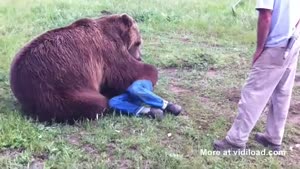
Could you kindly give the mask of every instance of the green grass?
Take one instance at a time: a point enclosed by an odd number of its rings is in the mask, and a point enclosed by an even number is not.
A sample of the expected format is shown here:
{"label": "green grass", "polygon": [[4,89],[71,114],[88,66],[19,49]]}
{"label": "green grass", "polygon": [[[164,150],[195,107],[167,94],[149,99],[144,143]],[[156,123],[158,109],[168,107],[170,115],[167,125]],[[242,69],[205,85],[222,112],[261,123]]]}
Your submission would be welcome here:
{"label": "green grass", "polygon": [[[223,138],[228,130],[235,115],[237,103],[229,100],[239,97],[234,95],[228,91],[238,91],[245,81],[255,43],[256,13],[254,9],[254,2],[245,0],[237,10],[238,16],[233,18],[230,7],[234,0],[216,0],[212,1],[198,0],[154,0],[144,1],[122,0],[105,0],[99,1],[81,0],[1,0],[0,5],[0,135],[0,168],[26,168],[31,164],[42,163],[47,168],[193,168],[279,168],[283,167],[292,168],[297,168],[299,164],[298,152],[288,150],[289,146],[293,145],[298,141],[300,128],[293,124],[288,124],[284,144],[287,153],[286,157],[258,156],[207,156],[201,155],[201,149],[212,150],[212,140]],[[183,106],[185,110],[181,116],[177,117],[167,116],[161,123],[154,120],[111,115],[97,121],[85,121],[72,126],[60,124],[49,126],[24,118],[18,110],[18,106],[10,91],[8,80],[11,60],[19,49],[31,39],[48,30],[67,25],[82,17],[100,17],[102,9],[115,13],[127,13],[133,16],[138,22],[144,41],[143,52],[145,61],[159,67],[160,73],[160,79],[156,91],[160,95],[169,100],[177,102]],[[252,141],[254,135],[251,135],[249,143],[250,148],[261,150],[263,148]],[[264,126],[264,117],[253,131],[262,131]],[[294,96],[300,96],[300,89],[296,88],[294,92]]]}

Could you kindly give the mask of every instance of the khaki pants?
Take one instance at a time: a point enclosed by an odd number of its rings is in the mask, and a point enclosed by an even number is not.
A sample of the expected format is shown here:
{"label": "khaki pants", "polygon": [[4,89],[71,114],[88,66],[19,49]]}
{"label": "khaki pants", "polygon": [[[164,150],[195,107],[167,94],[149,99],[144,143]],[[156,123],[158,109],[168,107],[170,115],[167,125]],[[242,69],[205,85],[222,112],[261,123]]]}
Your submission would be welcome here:
{"label": "khaki pants", "polygon": [[300,41],[299,39],[284,60],[284,56],[285,48],[266,48],[263,52],[260,57],[255,63],[252,68],[246,83],[241,92],[241,98],[238,105],[238,114],[231,128],[228,132],[226,138],[230,142],[239,146],[245,146],[251,131],[254,127],[267,103],[270,99],[270,105],[267,120],[267,126],[264,134],[268,140],[274,144],[281,144],[282,140],[287,116],[290,105],[291,96],[295,78],[300,45]]}

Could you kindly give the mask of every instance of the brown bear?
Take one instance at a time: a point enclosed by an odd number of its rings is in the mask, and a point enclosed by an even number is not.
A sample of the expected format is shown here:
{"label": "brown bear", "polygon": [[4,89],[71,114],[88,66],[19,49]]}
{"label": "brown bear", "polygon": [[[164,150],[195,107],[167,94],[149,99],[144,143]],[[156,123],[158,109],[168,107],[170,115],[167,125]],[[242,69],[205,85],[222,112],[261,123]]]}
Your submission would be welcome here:
{"label": "brown bear", "polygon": [[42,122],[71,122],[75,120],[86,118],[91,119],[95,119],[99,113],[102,116],[108,106],[108,99],[124,92],[129,85],[134,81],[140,79],[146,79],[151,80],[153,84],[156,84],[158,76],[157,70],[154,66],[141,62],[140,49],[142,39],[137,24],[132,17],[126,14],[119,15],[111,15],[93,19],[86,18],[78,20],[68,26],[48,31],[34,39],[21,49],[16,55],[12,63],[10,73],[10,82],[12,91],[19,103],[21,104],[22,110],[26,114]]}

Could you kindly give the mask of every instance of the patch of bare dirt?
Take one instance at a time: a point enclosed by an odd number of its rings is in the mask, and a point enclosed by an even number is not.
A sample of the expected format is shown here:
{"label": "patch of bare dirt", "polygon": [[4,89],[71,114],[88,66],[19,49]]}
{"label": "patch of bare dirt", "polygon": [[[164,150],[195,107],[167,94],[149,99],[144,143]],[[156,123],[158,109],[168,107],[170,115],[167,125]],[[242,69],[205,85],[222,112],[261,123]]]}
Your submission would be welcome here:
{"label": "patch of bare dirt", "polygon": [[292,103],[290,107],[290,111],[292,114],[296,114],[300,115],[300,102],[295,102],[297,103]]}
{"label": "patch of bare dirt", "polygon": [[176,76],[178,69],[176,68],[168,68],[164,69],[159,69],[159,72],[162,74],[170,76],[174,76],[172,77]]}
{"label": "patch of bare dirt", "polygon": [[80,146],[80,142],[81,140],[80,135],[72,135],[68,137],[68,142],[73,145],[78,146]]}
{"label": "patch of bare dirt", "polygon": [[100,155],[96,147],[90,144],[85,144],[80,147],[87,153],[91,155],[96,158],[96,157],[100,157]]}
{"label": "patch of bare dirt", "polygon": [[21,153],[22,155],[23,150],[21,149],[6,149],[4,150],[0,150],[0,157],[13,159],[20,155]]}
{"label": "patch of bare dirt", "polygon": [[32,161],[31,162],[29,166],[29,169],[44,169],[45,168],[45,164],[44,160],[40,159],[35,159]]}
{"label": "patch of bare dirt", "polygon": [[[286,143],[290,145],[291,146],[297,145],[298,144],[299,146],[300,142],[300,133],[294,132],[291,133],[293,134],[288,137],[290,138],[288,138]],[[296,128],[293,129],[300,131],[300,127]],[[300,147],[296,148],[300,151]]]}
{"label": "patch of bare dirt", "polygon": [[81,132],[79,134],[69,135],[67,139],[69,143],[75,146],[80,148],[86,153],[90,155],[94,158],[98,158],[100,155],[99,151],[98,150],[95,146],[91,144],[83,143],[81,138],[85,136],[84,135],[87,133]]}
{"label": "patch of bare dirt", "polygon": [[133,164],[134,163],[130,160],[126,159],[121,159],[123,160],[117,160],[116,162],[119,169],[127,169],[132,168]]}
{"label": "patch of bare dirt", "polygon": [[148,160],[144,160],[146,161],[143,161],[143,168],[146,169],[150,169],[153,164],[153,161]]}
{"label": "patch of bare dirt", "polygon": [[283,156],[281,160],[283,164],[284,168],[298,168],[300,159],[299,153],[300,155],[300,144],[295,144],[288,146],[286,149],[286,156]]}
{"label": "patch of bare dirt", "polygon": [[108,153],[108,159],[109,161],[113,161],[114,159],[114,154],[116,150],[117,147],[115,143],[109,143],[108,145],[107,143],[106,149],[107,155]]}
{"label": "patch of bare dirt", "polygon": [[136,145],[131,145],[129,148],[130,150],[135,152],[139,151],[139,145],[135,144]]}
{"label": "patch of bare dirt", "polygon": [[190,91],[179,86],[173,85],[173,83],[170,87],[170,89],[172,92],[176,94],[189,93]]}
{"label": "patch of bare dirt", "polygon": [[48,154],[46,153],[40,153],[42,154],[37,154],[33,155],[34,159],[38,160],[42,161],[40,160],[44,160],[48,159]]}
{"label": "patch of bare dirt", "polygon": [[200,96],[199,99],[200,103],[206,103],[210,102],[210,98],[205,96]]}
{"label": "patch of bare dirt", "polygon": [[300,73],[299,71],[296,75],[295,80],[295,86],[298,86],[299,88],[300,84]]}
{"label": "patch of bare dirt", "polygon": [[288,122],[292,124],[300,126],[300,97],[293,97],[291,103],[289,111],[290,113],[288,115]]}
{"label": "patch of bare dirt", "polygon": [[241,95],[240,97],[241,93],[241,90],[236,88],[231,88],[233,89],[230,89],[225,92],[225,96],[228,100],[232,102],[237,103],[239,102]]}
{"label": "patch of bare dirt", "polygon": [[294,125],[300,125],[300,102],[296,102],[298,103],[292,103],[290,107],[290,112],[288,116],[288,122]]}
{"label": "patch of bare dirt", "polygon": [[207,71],[206,75],[208,78],[212,78],[216,76],[217,74],[217,70],[213,68],[211,68]]}
{"label": "patch of bare dirt", "polygon": [[[44,153],[46,154],[37,154],[33,155],[31,162],[30,161],[28,169],[44,169],[45,167],[45,160],[49,159],[48,158],[48,154]],[[11,160],[16,158],[23,153],[24,150],[22,149],[5,149],[0,151],[0,157],[3,158],[7,158]]]}
{"label": "patch of bare dirt", "polygon": [[191,42],[191,39],[190,38],[185,36],[185,37],[180,38],[181,41],[185,43]]}
{"label": "patch of bare dirt", "polygon": [[[128,169],[133,167],[133,162],[130,160],[123,158],[119,159],[121,160],[116,160],[115,157],[115,152],[117,151],[117,147],[116,143],[112,142],[108,144],[107,143],[106,150],[108,157],[108,164],[111,168]],[[138,149],[139,148],[135,146],[131,146],[129,149],[133,151],[137,151]]]}
{"label": "patch of bare dirt", "polygon": [[175,95],[182,94],[187,94],[192,93],[190,92],[192,91],[185,88],[181,86],[183,85],[179,85],[181,84],[176,80],[178,79],[172,79],[172,80],[169,85],[169,88],[171,92],[177,94]]}

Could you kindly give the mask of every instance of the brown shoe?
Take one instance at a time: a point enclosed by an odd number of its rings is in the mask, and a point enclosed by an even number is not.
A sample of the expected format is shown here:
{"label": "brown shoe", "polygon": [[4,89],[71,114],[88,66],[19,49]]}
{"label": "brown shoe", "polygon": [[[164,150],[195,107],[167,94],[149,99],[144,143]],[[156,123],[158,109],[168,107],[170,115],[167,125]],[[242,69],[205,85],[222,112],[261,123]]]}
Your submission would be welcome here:
{"label": "brown shoe", "polygon": [[274,144],[267,140],[268,139],[264,136],[265,135],[261,133],[257,133],[255,136],[255,141],[264,146],[264,147],[268,147],[269,148],[273,151],[280,151],[281,149],[281,145]]}
{"label": "brown shoe", "polygon": [[150,108],[150,110],[146,115],[150,117],[151,118],[159,120],[159,121],[163,119],[164,117],[164,113],[161,109],[155,108]]}
{"label": "brown shoe", "polygon": [[214,150],[219,151],[223,151],[230,150],[234,151],[239,150],[243,150],[246,148],[244,147],[238,146],[233,144],[229,142],[225,139],[221,140],[215,140],[213,144],[213,146]]}
{"label": "brown shoe", "polygon": [[183,108],[179,105],[171,103],[169,103],[166,108],[165,111],[170,113],[175,116],[177,116],[181,113],[182,109]]}

